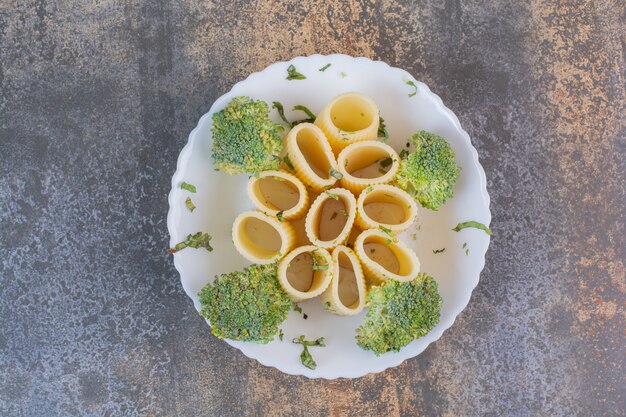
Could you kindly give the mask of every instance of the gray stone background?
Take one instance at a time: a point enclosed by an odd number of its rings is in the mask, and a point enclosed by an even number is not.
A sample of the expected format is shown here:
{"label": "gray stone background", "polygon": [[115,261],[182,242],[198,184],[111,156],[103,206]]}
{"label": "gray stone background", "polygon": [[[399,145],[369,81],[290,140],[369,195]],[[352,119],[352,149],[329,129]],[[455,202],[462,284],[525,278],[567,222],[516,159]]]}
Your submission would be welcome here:
{"label": "gray stone background", "polygon": [[[1,0],[0,15],[0,415],[5,416],[322,416],[608,416],[625,415],[625,306],[624,227],[626,147],[624,46],[626,13],[620,1],[339,1],[243,1],[217,2],[148,0],[117,1]],[[288,376],[262,366],[213,337],[184,294],[167,248],[167,197],[177,155],[200,116],[236,82],[278,60],[315,53],[337,53],[372,57],[406,69],[430,86],[459,117],[478,150],[491,193],[494,236],[480,282],[468,307],[438,342],[395,369],[356,380],[323,381]]]}

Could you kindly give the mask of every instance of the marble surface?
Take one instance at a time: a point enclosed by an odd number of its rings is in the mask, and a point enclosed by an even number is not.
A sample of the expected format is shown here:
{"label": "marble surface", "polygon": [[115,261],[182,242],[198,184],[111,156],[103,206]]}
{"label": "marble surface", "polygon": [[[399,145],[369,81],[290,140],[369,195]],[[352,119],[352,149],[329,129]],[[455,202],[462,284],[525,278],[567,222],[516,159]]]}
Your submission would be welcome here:
{"label": "marble surface", "polygon": [[[0,6],[0,416],[347,416],[548,416],[624,416],[626,384],[623,366],[626,292],[624,220],[626,167],[623,10],[618,1],[543,2],[539,1],[290,1],[284,2],[110,1],[75,2],[6,0]],[[494,233],[485,269],[468,307],[438,342],[397,368],[356,380],[306,380],[263,367],[213,337],[183,292],[167,249],[167,195],[177,155],[200,116],[234,83],[276,61],[299,55],[336,52],[379,59],[406,69],[428,85],[456,113],[475,144],[487,174]]]}

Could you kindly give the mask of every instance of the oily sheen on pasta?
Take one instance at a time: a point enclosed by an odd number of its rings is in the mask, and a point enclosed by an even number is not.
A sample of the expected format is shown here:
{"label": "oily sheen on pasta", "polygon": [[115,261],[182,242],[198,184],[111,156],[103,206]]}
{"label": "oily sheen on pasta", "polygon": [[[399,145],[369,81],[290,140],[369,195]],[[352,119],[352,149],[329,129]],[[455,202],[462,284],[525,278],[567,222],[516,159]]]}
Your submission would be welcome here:
{"label": "oily sheen on pasta", "polygon": [[322,131],[316,126],[310,123],[301,123],[292,128],[285,139],[287,154],[295,170],[295,174],[306,184],[318,191],[334,185],[338,179],[331,174],[337,170],[336,160],[326,137]]}
{"label": "oily sheen on pasta", "polygon": [[275,262],[281,258],[286,254],[294,247],[296,240],[296,235],[293,227],[286,222],[281,222],[274,216],[270,216],[258,211],[246,211],[237,216],[233,224],[232,231],[232,238],[236,249],[242,256],[252,262],[260,264],[267,264]]}
{"label": "oily sheen on pasta", "polygon": [[347,247],[342,245],[335,248],[332,253],[332,260],[331,267],[332,279],[330,284],[321,296],[320,299],[326,310],[338,315],[354,315],[360,313],[363,309],[365,305],[366,286],[362,269],[358,258],[352,250]]}
{"label": "oily sheen on pasta", "polygon": [[352,92],[343,94],[336,97],[320,112],[315,121],[315,125],[319,126],[326,136],[334,152],[338,153],[349,144],[362,141],[374,140],[377,138],[379,125],[379,113],[378,108],[373,100],[367,96],[359,93]]}
{"label": "oily sheen on pasta", "polygon": [[377,229],[370,229],[361,233],[357,238],[355,242],[355,251],[361,262],[366,277],[375,283],[381,283],[390,279],[402,282],[410,281],[416,278],[420,270],[420,263],[416,254],[403,242],[389,234]]}
{"label": "oily sheen on pasta", "polygon": [[341,186],[348,189],[357,195],[363,190],[370,186],[377,184],[389,183],[394,180],[398,171],[400,163],[400,159],[398,155],[392,147],[384,143],[375,141],[366,141],[352,144],[348,146],[339,153],[337,160],[339,171],[342,175],[340,182]]}
{"label": "oily sheen on pasta", "polygon": [[305,220],[305,230],[309,240],[315,245],[327,249],[331,249],[346,242],[352,229],[356,215],[356,199],[350,191],[340,188],[334,188],[323,192],[315,199],[310,208]]}
{"label": "oily sheen on pasta", "polygon": [[250,177],[247,186],[247,192],[250,199],[258,210],[272,216],[277,216],[280,212],[280,217],[286,220],[290,220],[302,217],[306,212],[309,202],[309,197],[305,186],[296,176],[282,171],[264,171],[255,176]]}
{"label": "oily sheen on pasta", "polygon": [[361,192],[357,200],[357,215],[356,224],[362,229],[368,229],[385,227],[395,233],[399,233],[408,229],[413,223],[417,216],[417,204],[413,198],[406,192],[397,187],[386,184],[379,184],[370,187]]}
{"label": "oily sheen on pasta", "polygon": [[332,259],[329,253],[325,249],[310,245],[297,247],[280,261],[278,269],[278,278],[282,287],[289,296],[296,302],[316,297],[323,293],[331,282],[331,272],[330,267]]}

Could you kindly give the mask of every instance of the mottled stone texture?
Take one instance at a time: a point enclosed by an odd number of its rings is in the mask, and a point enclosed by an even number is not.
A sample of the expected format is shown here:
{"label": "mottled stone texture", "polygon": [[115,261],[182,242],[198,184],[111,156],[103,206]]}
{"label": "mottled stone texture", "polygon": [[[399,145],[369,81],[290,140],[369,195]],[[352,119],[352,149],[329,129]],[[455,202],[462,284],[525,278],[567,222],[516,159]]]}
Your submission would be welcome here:
{"label": "mottled stone texture", "polygon": [[[0,12],[0,416],[241,416],[245,415],[330,416],[604,416],[625,415],[625,232],[624,228],[626,152],[624,37],[624,10],[621,1],[470,1],[375,2],[371,1],[208,2],[147,0],[66,2],[2,0]],[[166,198],[178,153],[200,116],[235,82],[273,62],[315,53],[339,52],[382,60],[406,69],[428,84],[457,115],[478,149],[492,199],[494,236],[481,280],[468,307],[438,342],[397,368],[356,380],[323,381],[291,376],[263,367],[213,337],[181,289],[171,257],[167,255]]]}

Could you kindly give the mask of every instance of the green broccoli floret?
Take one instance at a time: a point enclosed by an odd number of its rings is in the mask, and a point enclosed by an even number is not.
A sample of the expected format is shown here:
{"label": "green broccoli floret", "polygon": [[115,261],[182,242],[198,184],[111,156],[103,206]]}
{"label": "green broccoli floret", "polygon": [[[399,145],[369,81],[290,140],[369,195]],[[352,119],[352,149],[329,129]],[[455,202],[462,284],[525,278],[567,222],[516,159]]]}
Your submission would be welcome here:
{"label": "green broccoli floret", "polygon": [[436,210],[452,197],[454,185],[460,172],[460,168],[455,162],[454,152],[448,143],[442,137],[423,131],[419,131],[408,140],[415,146],[415,151],[409,154],[407,158],[401,161],[396,181],[398,186],[412,194],[422,206],[432,210]]}
{"label": "green broccoli floret", "polygon": [[254,174],[264,170],[277,170],[281,161],[279,157],[283,147],[281,133],[284,128],[270,120],[268,116],[270,110],[268,104],[262,101],[243,96],[239,96],[232,99],[228,105],[222,110],[213,114],[213,125],[212,130],[213,138],[212,159],[216,168],[229,174],[238,174],[245,173]]}
{"label": "green broccoli floret", "polygon": [[357,328],[357,345],[366,350],[372,350],[377,356],[389,351],[398,351],[412,341],[425,335],[439,323],[442,299],[438,292],[438,286],[436,280],[425,274],[421,274],[414,280],[402,283],[394,280],[388,280],[380,286],[373,286],[366,298],[369,308],[362,325]]}
{"label": "green broccoli floret", "polygon": [[243,270],[217,276],[214,282],[205,286],[199,293],[201,308],[200,314],[210,321],[213,334],[219,338],[226,338],[234,340],[264,343],[269,343],[278,332],[278,327],[286,318],[293,305],[292,301],[279,284],[276,265],[255,265],[248,266]]}

